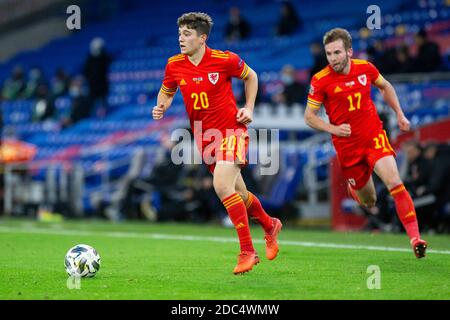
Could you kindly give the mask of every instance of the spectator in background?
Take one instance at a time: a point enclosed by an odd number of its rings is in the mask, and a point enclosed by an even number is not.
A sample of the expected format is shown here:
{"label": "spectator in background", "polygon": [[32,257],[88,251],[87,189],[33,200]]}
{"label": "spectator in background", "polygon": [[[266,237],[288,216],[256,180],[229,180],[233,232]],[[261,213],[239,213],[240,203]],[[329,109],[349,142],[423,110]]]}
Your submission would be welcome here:
{"label": "spectator in background", "polygon": [[38,89],[39,86],[45,84],[45,80],[42,71],[37,67],[33,67],[35,68],[30,69],[28,75],[28,79],[24,93],[24,98],[28,99],[32,99],[37,97],[37,93]]}
{"label": "spectator in background", "polygon": [[367,51],[368,60],[374,64],[379,69],[380,73],[391,74],[395,72],[397,60],[397,55],[396,48],[386,48],[381,40],[377,39],[372,44],[368,46]]}
{"label": "spectator in background", "polygon": [[403,179],[406,185],[411,192],[413,196],[417,196],[417,189],[421,188],[426,182],[430,173],[430,168],[428,160],[425,160],[422,146],[416,141],[408,141],[403,144],[402,148],[405,153],[406,158],[408,166],[407,167],[406,177]]}
{"label": "spectator in background", "polygon": [[415,36],[415,42],[417,46],[417,56],[415,60],[415,72],[428,72],[439,71],[442,65],[442,59],[439,48],[438,44],[429,40],[427,34],[425,30],[420,30]]}
{"label": "spectator in background", "polygon": [[192,208],[190,213],[191,217],[187,217],[189,221],[199,222],[218,221],[223,225],[228,227],[233,225],[220,200],[216,195],[213,184],[213,177],[209,172],[205,166],[197,165],[190,165],[188,171],[189,171],[184,180],[184,186],[189,190],[193,191],[191,199],[187,199],[186,206]]}
{"label": "spectator in background", "polygon": [[302,21],[298,15],[296,11],[294,6],[289,2],[283,2],[280,11],[280,16],[276,26],[276,36],[286,36],[291,35],[302,27]]}
{"label": "spectator in background", "polygon": [[[178,220],[185,217],[186,208],[184,206],[187,200],[192,198],[193,191],[188,189],[181,185],[180,180],[184,172],[183,166],[174,164],[171,158],[171,151],[175,143],[170,140],[170,135],[162,132],[160,140],[162,151],[155,165],[148,176],[142,176],[140,171],[131,179],[125,183],[123,193],[107,210],[109,217],[119,216],[119,217],[132,219],[144,217],[151,221],[157,221]],[[157,209],[153,206],[157,199],[159,203]]]}
{"label": "spectator in background", "polygon": [[38,85],[36,92],[36,96],[37,100],[35,104],[34,103],[32,118],[34,122],[39,122],[47,120],[53,118],[55,111],[54,99],[49,91],[48,86],[43,83]]}
{"label": "spectator in background", "polygon": [[90,117],[92,106],[92,101],[91,101],[86,87],[85,82],[82,76],[78,76],[73,79],[70,84],[69,90],[69,94],[71,98],[71,110],[69,118],[64,121],[63,126],[67,127],[72,125],[83,119]]}
{"label": "spectator in background", "polygon": [[310,46],[310,51],[313,57],[313,65],[311,69],[310,70],[310,77],[311,79],[313,75],[318,72],[324,68],[328,65],[328,62],[326,58],[325,51],[324,51],[321,43],[319,42],[312,42]]}
{"label": "spectator in background", "polygon": [[[428,161],[423,157],[423,149],[419,142],[410,140],[412,141],[407,141],[402,144],[402,149],[404,153],[406,162],[405,161],[406,168],[403,179],[405,185],[411,193],[412,198],[417,198],[416,190],[425,184],[430,170]],[[403,227],[394,209],[392,202],[392,198],[388,190],[382,187],[382,183],[378,178],[373,182],[375,182],[377,193],[377,203],[375,208],[370,212],[366,209],[362,210],[367,213],[373,213],[367,215],[372,227],[380,228],[386,231],[394,231],[399,232]],[[422,218],[423,218],[423,212],[427,210],[427,208],[416,206],[416,213]],[[420,226],[423,226],[424,220],[420,219]]]}
{"label": "spectator in background", "polygon": [[237,7],[232,7],[229,12],[229,16],[227,24],[225,28],[225,39],[230,42],[237,41],[248,38],[251,31],[251,27],[247,20],[242,17],[240,13],[240,9]]}
{"label": "spectator in background", "polygon": [[286,65],[282,68],[280,77],[283,84],[283,89],[281,93],[274,95],[272,101],[277,104],[286,104],[287,106],[291,106],[296,103],[305,103],[307,96],[307,86],[299,82],[296,78],[296,73],[295,68],[291,65]]}
{"label": "spectator in background", "polygon": [[385,49],[382,43],[382,41],[377,39],[373,43],[369,44],[366,50],[367,56],[368,61],[369,61],[375,65],[376,65],[380,72],[385,73],[386,73],[385,60],[384,62],[385,53]]}
{"label": "spectator in background", "polygon": [[13,100],[18,98],[22,95],[24,91],[26,86],[24,76],[24,72],[21,66],[16,66],[13,70],[10,78],[6,80],[3,87],[2,94],[3,98],[9,100]]}
{"label": "spectator in background", "polygon": [[408,73],[414,71],[414,65],[413,60],[409,53],[409,48],[404,44],[396,48],[396,58],[395,73]]}
{"label": "spectator in background", "polygon": [[447,178],[450,176],[450,148],[448,145],[435,143],[429,143],[425,148],[423,153],[424,157],[429,164],[430,169],[426,177],[426,181],[420,187],[416,189],[416,195],[420,198],[431,194],[434,198],[434,201],[431,206],[431,210],[427,211],[424,221],[430,228],[434,230],[438,229],[442,218],[440,212],[444,205],[450,201],[450,185]]}
{"label": "spectator in background", "polygon": [[68,94],[69,87],[70,83],[70,78],[65,72],[63,68],[58,68],[55,73],[54,77],[52,78],[51,85],[51,93],[55,98],[58,97]]}
{"label": "spectator in background", "polygon": [[107,98],[109,90],[108,71],[112,60],[110,56],[106,51],[105,47],[104,40],[100,38],[94,38],[90,44],[90,52],[84,66],[84,74],[87,80],[89,87],[90,100],[92,101],[96,115],[101,117],[106,114],[107,104]]}

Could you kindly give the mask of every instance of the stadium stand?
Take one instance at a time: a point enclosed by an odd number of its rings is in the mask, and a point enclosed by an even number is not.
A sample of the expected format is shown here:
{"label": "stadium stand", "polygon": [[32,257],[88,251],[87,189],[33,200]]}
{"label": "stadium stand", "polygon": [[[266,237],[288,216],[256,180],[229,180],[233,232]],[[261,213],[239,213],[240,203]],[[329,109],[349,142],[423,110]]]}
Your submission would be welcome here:
{"label": "stadium stand", "polygon": [[[54,179],[60,187],[62,178],[83,182],[75,205],[78,215],[92,215],[95,209],[92,199],[94,193],[108,203],[111,194],[118,188],[120,179],[126,174],[135,151],[143,147],[148,148],[148,160],[157,151],[161,129],[168,131],[187,125],[181,94],[177,96],[163,123],[155,123],[151,118],[151,110],[160,87],[166,59],[177,52],[176,19],[182,12],[198,10],[208,12],[214,19],[213,33],[209,43],[210,47],[238,52],[259,75],[262,101],[255,109],[254,128],[280,128],[280,172],[263,192],[262,199],[270,211],[282,216],[287,205],[304,201],[304,208],[311,208],[328,188],[328,164],[335,155],[329,140],[317,139],[318,135],[305,125],[302,116],[305,101],[300,101],[291,107],[274,104],[267,98],[280,91],[283,86],[280,71],[288,62],[296,69],[297,79],[304,84],[309,82],[309,69],[314,62],[308,45],[320,39],[324,32],[335,26],[349,28],[353,37],[356,56],[367,59],[366,51],[375,40],[381,41],[386,48],[394,48],[406,43],[415,54],[414,34],[425,29],[430,39],[439,45],[442,62],[437,74],[431,77],[412,74],[404,76],[386,75],[393,82],[403,107],[414,129],[450,117],[450,36],[450,6],[448,1],[419,1],[393,0],[383,4],[382,21],[384,27],[379,30],[368,30],[365,26],[366,15],[361,14],[374,1],[364,0],[345,5],[339,0],[328,0],[326,5],[318,6],[313,2],[297,1],[292,2],[303,22],[303,27],[290,36],[276,37],[274,30],[278,16],[267,13],[279,11],[280,3],[268,0],[232,1],[222,2],[201,0],[194,3],[178,2],[175,9],[160,2],[127,1],[127,7],[111,19],[91,24],[65,38],[54,40],[38,50],[21,52],[0,66],[0,79],[7,80],[15,66],[21,65],[26,71],[35,66],[40,67],[46,79],[50,79],[61,66],[73,78],[81,74],[91,39],[102,37],[113,60],[109,72],[108,110],[105,116],[100,118],[94,114],[70,126],[64,126],[64,120],[70,115],[73,96],[69,92],[54,99],[55,110],[51,119],[37,122],[32,117],[40,105],[38,98],[2,100],[3,134],[37,146],[37,153],[33,161],[32,178],[45,184]],[[251,18],[252,32],[250,38],[230,43],[223,38],[223,29],[227,21],[227,12],[231,6],[238,6],[242,14]],[[385,112],[386,108],[379,92],[374,92],[374,102]],[[387,114],[387,126],[395,139],[395,120]],[[314,176],[305,177],[305,168],[314,168]],[[302,209],[302,219],[313,218],[304,212],[314,212]],[[242,89],[236,81],[234,88],[238,96]],[[81,177],[75,174],[75,167],[81,170]],[[330,7],[335,8],[330,16]]]}

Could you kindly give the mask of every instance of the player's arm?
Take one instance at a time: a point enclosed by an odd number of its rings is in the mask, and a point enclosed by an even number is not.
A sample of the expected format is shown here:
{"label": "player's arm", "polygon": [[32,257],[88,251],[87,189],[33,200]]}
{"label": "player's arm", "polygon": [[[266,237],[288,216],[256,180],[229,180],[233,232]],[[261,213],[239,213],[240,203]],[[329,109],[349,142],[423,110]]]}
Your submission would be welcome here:
{"label": "player's arm", "polygon": [[314,129],[330,133],[331,134],[342,137],[349,137],[351,134],[351,128],[349,124],[342,124],[338,126],[325,122],[318,114],[320,108],[314,106],[307,105],[306,110],[305,108],[304,118],[307,125]]}
{"label": "player's arm", "polygon": [[322,85],[315,76],[311,79],[311,84],[307,100],[307,104],[304,115],[304,119],[307,125],[314,129],[326,132],[341,137],[347,137],[351,135],[351,128],[349,124],[343,124],[336,126],[330,123],[324,121],[318,114],[319,111],[322,105],[325,100],[325,93]]}
{"label": "player's arm", "polygon": [[164,78],[162,82],[161,88],[158,94],[156,106],[152,109],[152,115],[154,120],[159,120],[163,118],[164,114],[170,106],[172,104],[174,96],[177,90],[177,84],[173,76],[174,72],[169,60],[167,64],[165,70]]}
{"label": "player's arm", "polygon": [[385,102],[389,105],[391,109],[393,109],[397,116],[397,120],[399,128],[403,131],[409,131],[410,127],[410,122],[405,116],[401,108],[399,100],[395,90],[391,83],[380,75],[373,84],[379,89],[382,96]]}
{"label": "player's arm", "polygon": [[166,111],[171,105],[173,101],[174,95],[175,94],[167,94],[160,90],[157,97],[157,102],[155,107],[153,107],[152,114],[154,120],[159,120],[163,118],[164,114]]}
{"label": "player's arm", "polygon": [[229,59],[227,61],[227,67],[229,76],[235,77],[240,79],[244,81],[244,89],[246,102],[244,107],[239,109],[236,117],[237,121],[246,125],[250,123],[253,119],[253,112],[258,89],[258,78],[256,72],[249,67],[238,55],[232,52],[227,51],[227,55],[229,55]]}
{"label": "player's arm", "polygon": [[256,98],[258,89],[258,77],[255,71],[248,66],[248,75],[243,79],[244,83],[244,88],[246,101],[245,106],[238,111],[237,116],[237,121],[246,125],[253,121],[253,112]]}

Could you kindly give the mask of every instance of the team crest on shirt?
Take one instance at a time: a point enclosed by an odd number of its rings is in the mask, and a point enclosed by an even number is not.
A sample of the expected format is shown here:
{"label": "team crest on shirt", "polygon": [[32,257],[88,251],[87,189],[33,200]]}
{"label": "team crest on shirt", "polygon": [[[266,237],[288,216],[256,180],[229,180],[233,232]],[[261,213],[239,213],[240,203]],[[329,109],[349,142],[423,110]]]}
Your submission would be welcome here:
{"label": "team crest on shirt", "polygon": [[218,82],[219,78],[219,73],[217,72],[213,73],[208,73],[208,78],[210,82],[214,85]]}
{"label": "team crest on shirt", "polygon": [[364,86],[366,86],[367,82],[367,78],[365,74],[361,74],[363,75],[358,76],[358,81]]}

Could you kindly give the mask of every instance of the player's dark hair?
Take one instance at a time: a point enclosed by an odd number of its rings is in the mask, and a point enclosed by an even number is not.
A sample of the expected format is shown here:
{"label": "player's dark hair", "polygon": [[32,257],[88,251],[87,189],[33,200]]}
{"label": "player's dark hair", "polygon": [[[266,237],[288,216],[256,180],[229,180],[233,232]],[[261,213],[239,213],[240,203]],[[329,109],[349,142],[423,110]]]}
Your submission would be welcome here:
{"label": "player's dark hair", "polygon": [[352,48],[352,38],[350,34],[346,29],[340,28],[334,28],[329,31],[324,35],[323,40],[323,44],[324,46],[330,43],[340,39],[343,41],[344,46],[345,50]]}
{"label": "player's dark hair", "polygon": [[213,24],[212,18],[208,14],[200,12],[190,12],[186,13],[179,17],[177,21],[178,27],[186,26],[190,29],[196,30],[198,35],[207,34],[208,38]]}

